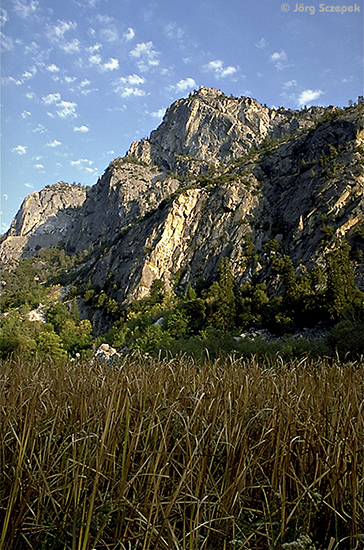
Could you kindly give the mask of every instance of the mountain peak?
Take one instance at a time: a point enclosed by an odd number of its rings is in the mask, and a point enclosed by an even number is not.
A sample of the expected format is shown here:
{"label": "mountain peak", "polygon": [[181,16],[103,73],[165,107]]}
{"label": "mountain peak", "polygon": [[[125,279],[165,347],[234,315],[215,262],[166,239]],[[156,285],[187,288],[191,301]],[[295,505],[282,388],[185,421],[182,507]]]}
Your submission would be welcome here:
{"label": "mountain peak", "polygon": [[314,118],[311,113],[281,109],[275,110],[262,105],[255,99],[243,95],[239,98],[225,95],[221,90],[202,86],[197,90],[190,93],[188,97],[177,100],[167,109],[162,122],[156,130],[152,131],[149,138],[133,142],[127,154],[149,164],[157,165],[164,170],[186,175],[187,166],[191,169],[191,161],[195,161],[192,169],[194,174],[206,174],[212,166],[216,168],[221,165],[226,165],[233,160],[247,154],[253,146],[259,146],[268,136],[280,139],[284,136],[290,136],[303,129],[314,127]]}

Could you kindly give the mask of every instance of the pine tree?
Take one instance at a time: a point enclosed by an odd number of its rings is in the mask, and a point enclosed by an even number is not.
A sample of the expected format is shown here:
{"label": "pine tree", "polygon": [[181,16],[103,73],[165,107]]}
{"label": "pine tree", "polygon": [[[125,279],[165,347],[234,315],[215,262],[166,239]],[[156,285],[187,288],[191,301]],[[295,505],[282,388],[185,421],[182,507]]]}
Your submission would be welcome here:
{"label": "pine tree", "polygon": [[189,281],[185,295],[185,300],[188,301],[192,301],[196,299],[197,297],[196,291],[194,290]]}
{"label": "pine tree", "polygon": [[298,297],[298,286],[296,280],[296,275],[293,263],[291,259],[287,254],[284,257],[283,280],[285,289],[283,298],[285,302],[290,305],[296,301]]}
{"label": "pine tree", "polygon": [[214,285],[215,301],[217,307],[213,315],[212,324],[223,332],[225,333],[235,328],[236,306],[236,301],[234,291],[234,279],[231,271],[229,259],[225,257],[222,259],[218,269],[219,273],[219,283]]}
{"label": "pine tree", "polygon": [[162,303],[164,294],[164,281],[159,279],[155,279],[152,284],[150,288],[150,293],[148,301],[150,305],[153,305]]}
{"label": "pine tree", "polygon": [[351,311],[355,314],[362,311],[363,294],[356,285],[354,279],[354,275],[349,256],[351,246],[345,241],[340,243],[338,247],[326,256],[327,277],[326,302],[326,307],[331,319],[336,320],[346,312]]}

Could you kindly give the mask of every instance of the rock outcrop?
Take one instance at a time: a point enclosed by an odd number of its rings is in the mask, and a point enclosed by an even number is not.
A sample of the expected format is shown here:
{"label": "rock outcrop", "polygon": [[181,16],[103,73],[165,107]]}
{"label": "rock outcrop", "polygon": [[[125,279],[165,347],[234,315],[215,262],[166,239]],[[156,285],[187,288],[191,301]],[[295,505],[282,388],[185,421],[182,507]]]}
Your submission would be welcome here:
{"label": "rock outcrop", "polygon": [[104,343],[100,345],[95,354],[95,357],[96,361],[100,362],[104,362],[107,364],[109,364],[120,359],[121,355],[117,352],[117,350],[109,345],[109,344]]}
{"label": "rock outcrop", "polygon": [[59,182],[52,186],[48,186],[39,192],[36,191],[26,197],[12,223],[0,248],[0,256],[2,263],[22,257],[29,257],[41,248],[49,248],[64,240],[65,236],[79,215],[79,209],[83,204],[86,198],[86,189],[79,185],[70,185],[63,182]]}
{"label": "rock outcrop", "polygon": [[[272,259],[278,246],[281,254],[288,254],[301,272],[324,263],[324,253],[333,246],[334,238],[354,237],[363,224],[363,179],[362,169],[363,131],[360,105],[343,110],[318,108],[298,111],[269,109],[250,98],[229,98],[217,90],[202,88],[185,99],[178,100],[168,109],[161,125],[146,139],[133,143],[126,156],[112,161],[99,181],[89,191],[61,184],[31,195],[25,200],[1,246],[2,261],[34,254],[37,249],[62,242],[69,253],[87,250],[89,254],[74,276],[81,291],[86,280],[95,288],[103,289],[122,306],[147,295],[154,280],[163,279],[167,287],[172,287],[178,279],[181,288],[212,280],[222,256],[229,256],[233,272],[238,281],[267,279],[271,274]],[[357,280],[362,288],[363,252],[355,256]]]}
{"label": "rock outcrop", "polygon": [[247,97],[236,98],[227,96],[218,90],[202,87],[185,99],[178,100],[167,109],[162,124],[146,139],[132,143],[127,155],[135,157],[149,164],[155,164],[173,172],[182,172],[206,173],[211,166],[215,167],[247,154],[253,145],[259,145],[267,138],[280,138],[314,126],[314,120],[324,109],[312,108],[303,114],[296,111],[282,109],[276,110],[261,105],[254,99]]}

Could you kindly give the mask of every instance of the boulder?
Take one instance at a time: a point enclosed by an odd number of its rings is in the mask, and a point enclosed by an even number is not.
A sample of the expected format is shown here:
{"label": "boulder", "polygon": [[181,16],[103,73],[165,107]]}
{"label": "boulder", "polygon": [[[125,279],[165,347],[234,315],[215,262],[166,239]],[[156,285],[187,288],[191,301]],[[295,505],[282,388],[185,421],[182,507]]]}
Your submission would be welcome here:
{"label": "boulder", "polygon": [[95,354],[95,359],[100,362],[103,362],[110,363],[119,359],[121,356],[117,351],[117,350],[109,345],[109,344],[104,343],[99,346],[99,347]]}

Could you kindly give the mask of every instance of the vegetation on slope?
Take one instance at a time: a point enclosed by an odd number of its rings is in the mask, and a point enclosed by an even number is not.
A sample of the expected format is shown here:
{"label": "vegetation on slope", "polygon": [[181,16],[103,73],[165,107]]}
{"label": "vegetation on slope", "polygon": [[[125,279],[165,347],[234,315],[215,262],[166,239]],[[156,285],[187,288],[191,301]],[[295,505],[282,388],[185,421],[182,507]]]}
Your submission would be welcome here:
{"label": "vegetation on slope", "polygon": [[[157,356],[162,349],[166,353],[187,352],[201,358],[207,353],[216,358],[221,353],[236,353],[243,356],[280,354],[288,358],[307,353],[315,356],[339,353],[343,357],[350,354],[353,358],[364,353],[362,295],[356,286],[351,265],[349,244],[342,242],[326,256],[326,269],[317,267],[298,276],[289,257],[279,253],[279,244],[273,238],[266,246],[272,274],[278,281],[280,290],[274,295],[269,295],[267,283],[246,282],[239,286],[233,278],[228,257],[222,257],[216,280],[211,284],[201,281],[194,289],[189,284],[185,292],[178,287],[182,272],[175,274],[175,289],[166,291],[162,280],[154,280],[149,297],[132,303],[128,308],[121,309],[115,298],[117,290],[110,273],[107,286],[101,289],[84,285],[78,271],[70,271],[78,258],[66,256],[62,248],[43,251],[33,259],[21,260],[16,270],[3,273],[3,309],[7,310],[2,316],[1,354],[3,359],[13,352],[44,355],[60,358],[77,354],[90,355],[93,347],[105,342],[127,353],[135,349]],[[80,320],[78,304],[81,299],[90,310],[99,312],[112,328],[106,333],[93,337],[89,319]],[[322,340],[293,337],[294,333],[307,327],[313,330],[319,322],[326,329],[327,337]],[[37,307],[41,301],[43,318],[35,321],[28,318],[30,310]],[[51,284],[66,278],[69,283],[62,304],[60,286]],[[253,329],[256,339],[239,337]]]}

